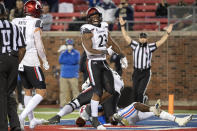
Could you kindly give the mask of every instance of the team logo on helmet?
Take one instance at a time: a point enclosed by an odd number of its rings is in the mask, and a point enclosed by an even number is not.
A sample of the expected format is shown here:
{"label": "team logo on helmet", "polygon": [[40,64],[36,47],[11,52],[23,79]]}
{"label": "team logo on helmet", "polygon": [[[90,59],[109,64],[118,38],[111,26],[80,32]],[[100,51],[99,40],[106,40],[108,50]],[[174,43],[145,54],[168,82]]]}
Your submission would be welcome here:
{"label": "team logo on helmet", "polygon": [[31,0],[27,1],[24,5],[24,12],[26,15],[30,15],[35,17],[38,18],[40,17],[42,11],[42,7],[41,2],[40,2],[36,0]]}
{"label": "team logo on helmet", "polygon": [[[87,17],[87,19],[88,23],[96,26],[99,26],[102,21],[102,13],[99,11],[100,10],[94,7],[90,8],[89,8],[86,13]],[[98,16],[95,16],[96,15]]]}

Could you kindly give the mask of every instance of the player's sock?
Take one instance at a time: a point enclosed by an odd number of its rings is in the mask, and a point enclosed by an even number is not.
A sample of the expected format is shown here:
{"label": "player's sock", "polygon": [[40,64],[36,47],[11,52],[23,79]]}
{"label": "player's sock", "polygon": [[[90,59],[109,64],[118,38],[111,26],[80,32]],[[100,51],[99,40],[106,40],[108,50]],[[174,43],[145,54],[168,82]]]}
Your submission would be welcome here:
{"label": "player's sock", "polygon": [[[29,102],[32,98],[32,96],[26,96],[25,94],[24,99],[25,108],[27,106]],[[34,117],[33,111],[29,112],[28,115],[29,121],[31,121]]]}
{"label": "player's sock", "polygon": [[168,113],[164,111],[163,110],[160,114],[159,118],[166,120],[173,121],[175,121],[176,116],[175,118],[175,116]]}
{"label": "player's sock", "polygon": [[98,117],[98,109],[99,101],[96,101],[91,99],[91,110],[92,112],[91,113],[92,117]]}
{"label": "player's sock", "polygon": [[30,112],[34,110],[34,109],[43,99],[43,97],[41,95],[37,94],[29,101],[29,102],[24,110],[21,114],[20,117],[23,119],[25,119]]}
{"label": "player's sock", "polygon": [[77,99],[75,99],[75,100],[70,102],[70,103],[66,105],[61,109],[59,113],[56,114],[59,115],[61,117],[68,114],[72,112],[77,108],[81,106],[80,105]]}

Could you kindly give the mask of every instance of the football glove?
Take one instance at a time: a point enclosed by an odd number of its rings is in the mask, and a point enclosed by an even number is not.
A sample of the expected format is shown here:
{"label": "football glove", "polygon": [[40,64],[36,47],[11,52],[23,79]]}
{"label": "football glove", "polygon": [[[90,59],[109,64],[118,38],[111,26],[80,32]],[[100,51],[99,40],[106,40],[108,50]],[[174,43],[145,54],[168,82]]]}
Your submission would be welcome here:
{"label": "football glove", "polygon": [[125,69],[128,67],[128,62],[126,57],[124,57],[120,59],[121,67]]}
{"label": "football glove", "polygon": [[48,63],[48,61],[44,61],[46,62],[43,62],[43,68],[46,70],[48,70],[50,67]]}

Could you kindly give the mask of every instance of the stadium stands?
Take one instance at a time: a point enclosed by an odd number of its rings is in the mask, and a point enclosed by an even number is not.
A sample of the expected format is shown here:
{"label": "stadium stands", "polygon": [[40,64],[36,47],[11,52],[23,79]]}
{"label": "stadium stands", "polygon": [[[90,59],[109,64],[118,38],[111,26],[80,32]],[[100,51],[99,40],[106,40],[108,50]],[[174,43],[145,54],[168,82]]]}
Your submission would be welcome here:
{"label": "stadium stands", "polygon": [[[156,18],[155,12],[157,8],[158,3],[160,3],[160,0],[128,0],[129,4],[130,4],[133,6],[134,10],[134,22],[137,22],[134,25],[133,29],[136,30],[158,30],[159,27],[160,27],[161,30],[166,26],[167,26],[168,21],[167,18]],[[75,13],[52,13],[54,21],[53,19],[52,31],[53,30],[66,30],[68,27],[68,23],[66,22],[71,22],[73,19],[73,17],[79,17],[81,16],[80,12],[85,11],[89,8],[88,7],[87,3],[83,0],[73,0]],[[167,0],[168,4],[173,5],[177,4],[179,0]],[[184,0],[184,2],[190,5],[194,3],[196,1],[194,0]],[[117,5],[119,5],[120,4],[120,0],[113,0],[113,2]],[[115,24],[113,29],[117,29],[117,24]],[[158,22],[160,22],[160,26],[158,25]],[[141,23],[144,22],[143,24]]]}

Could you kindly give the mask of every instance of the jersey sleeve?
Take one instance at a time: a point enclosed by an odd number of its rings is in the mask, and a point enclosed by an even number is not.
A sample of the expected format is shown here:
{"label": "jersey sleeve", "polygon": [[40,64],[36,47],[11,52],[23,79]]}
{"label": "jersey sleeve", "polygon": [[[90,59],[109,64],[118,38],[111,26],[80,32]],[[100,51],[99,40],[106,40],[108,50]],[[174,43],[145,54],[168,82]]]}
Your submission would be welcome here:
{"label": "jersey sleeve", "polygon": [[131,48],[134,50],[135,50],[139,43],[136,41],[132,40],[130,44]]}
{"label": "jersey sleeve", "polygon": [[152,43],[148,44],[150,51],[153,52],[157,49],[156,43]]}
{"label": "jersey sleeve", "polygon": [[84,24],[86,25],[81,26],[80,30],[81,34],[90,33],[92,33],[92,29],[93,30],[91,26],[88,24]]}

